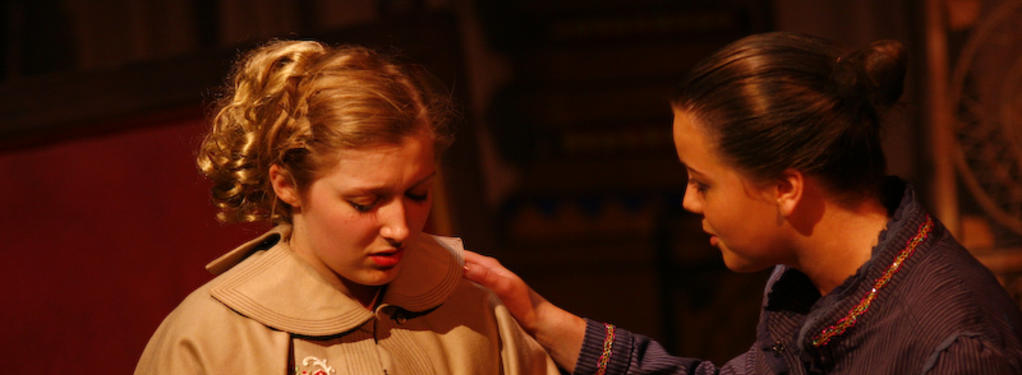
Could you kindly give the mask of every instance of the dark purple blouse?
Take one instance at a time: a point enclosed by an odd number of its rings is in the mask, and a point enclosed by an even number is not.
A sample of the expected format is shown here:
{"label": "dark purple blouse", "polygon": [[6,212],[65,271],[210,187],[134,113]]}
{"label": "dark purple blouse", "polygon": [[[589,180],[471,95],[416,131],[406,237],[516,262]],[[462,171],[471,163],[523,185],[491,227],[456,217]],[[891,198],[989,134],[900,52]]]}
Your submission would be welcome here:
{"label": "dark purple blouse", "polygon": [[1022,374],[1022,314],[992,274],[955,241],[943,226],[926,212],[916,200],[912,189],[893,177],[887,185],[889,199],[896,207],[868,262],[829,294],[822,298],[804,274],[787,266],[778,266],[767,283],[756,340],[749,350],[719,367],[708,361],[671,356],[654,340],[614,327],[612,339],[607,340],[610,331],[605,324],[589,320],[585,339],[574,374],[598,374],[602,366],[606,374],[994,374]]}

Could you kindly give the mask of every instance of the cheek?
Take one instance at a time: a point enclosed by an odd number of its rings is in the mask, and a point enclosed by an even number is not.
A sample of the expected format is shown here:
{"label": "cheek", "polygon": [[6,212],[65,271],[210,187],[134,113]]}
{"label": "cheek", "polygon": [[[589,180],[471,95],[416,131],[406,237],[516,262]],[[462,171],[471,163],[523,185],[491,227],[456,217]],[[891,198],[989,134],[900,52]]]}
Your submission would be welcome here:
{"label": "cheek", "polygon": [[408,205],[406,209],[407,215],[407,221],[410,228],[415,232],[421,232],[429,216],[431,209],[431,201],[427,200],[426,202],[416,202]]}
{"label": "cheek", "polygon": [[364,219],[361,218],[355,210],[345,207],[343,203],[337,203],[331,205],[329,209],[321,211],[319,215],[317,215],[316,219],[322,226],[334,229],[349,226],[358,226]]}
{"label": "cheek", "polygon": [[343,206],[343,204],[339,204],[330,210],[315,218],[323,236],[332,239],[331,241],[337,243],[363,243],[375,236],[376,220],[374,216],[370,214],[360,214],[353,209]]}
{"label": "cheek", "polygon": [[712,225],[725,225],[726,227],[728,217],[732,214],[731,199],[707,199],[693,195],[691,202],[700,208],[700,212],[706,220]]}
{"label": "cheek", "polygon": [[725,226],[721,230],[723,236],[729,236],[733,245],[751,249],[768,247],[775,229],[775,216],[773,208],[751,201],[733,205],[729,210],[724,210],[728,216],[719,218],[718,222]]}
{"label": "cheek", "polygon": [[346,232],[346,235],[352,236],[354,238],[371,238],[375,237],[378,231],[378,226],[374,217],[370,215],[358,216],[348,217],[347,220],[336,223],[335,227],[338,228],[338,232]]}
{"label": "cheek", "polygon": [[704,218],[722,239],[729,239],[733,241],[740,241],[744,237],[750,236],[759,220],[759,207],[755,203],[740,199],[733,198],[731,199],[715,199],[707,200],[702,203]]}

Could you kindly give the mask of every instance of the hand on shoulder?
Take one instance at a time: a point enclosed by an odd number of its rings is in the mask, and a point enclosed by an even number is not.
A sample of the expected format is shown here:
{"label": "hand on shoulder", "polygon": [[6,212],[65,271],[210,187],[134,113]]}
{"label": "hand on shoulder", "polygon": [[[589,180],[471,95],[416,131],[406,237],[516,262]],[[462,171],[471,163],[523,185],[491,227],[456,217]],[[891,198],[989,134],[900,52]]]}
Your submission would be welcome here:
{"label": "hand on shoulder", "polygon": [[586,325],[585,320],[552,304],[533,290],[518,276],[501,265],[498,260],[466,250],[465,255],[464,277],[489,289],[497,295],[526,332],[533,336],[550,354],[557,364],[569,372],[573,370],[584,338]]}

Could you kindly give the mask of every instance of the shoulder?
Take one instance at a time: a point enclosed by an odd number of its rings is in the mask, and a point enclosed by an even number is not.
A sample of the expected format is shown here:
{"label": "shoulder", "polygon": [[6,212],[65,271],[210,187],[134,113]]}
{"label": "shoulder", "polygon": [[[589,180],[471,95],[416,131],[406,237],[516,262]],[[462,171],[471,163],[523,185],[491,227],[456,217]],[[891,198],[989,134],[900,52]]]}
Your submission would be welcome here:
{"label": "shoulder", "polygon": [[1022,372],[1022,355],[1018,348],[1005,348],[975,334],[963,333],[947,338],[940,346],[925,362],[922,373],[931,374],[1005,374]]}
{"label": "shoulder", "polygon": [[505,306],[495,294],[484,287],[467,280],[461,279],[440,306],[430,314],[435,319],[452,320],[458,324],[471,327],[478,332],[493,337],[512,337],[516,339],[524,333]]}
{"label": "shoulder", "polygon": [[[902,297],[907,306],[917,307],[920,312],[927,311],[948,316],[958,313],[1012,315],[1018,318],[1018,308],[993,274],[945,231],[940,231],[932,240],[917,256],[919,260],[913,264],[905,263],[911,270],[905,274],[904,290]],[[945,308],[934,309],[933,306],[941,306]]]}
{"label": "shoulder", "polygon": [[137,365],[136,373],[156,374],[220,372],[235,369],[243,369],[253,363],[236,363],[236,352],[243,351],[259,355],[246,358],[257,358],[276,359],[282,370],[286,365],[288,334],[273,330],[230,309],[212,297],[209,292],[212,281],[190,293],[164,320],[150,339]]}
{"label": "shoulder", "polygon": [[440,305],[436,311],[442,314],[450,314],[458,320],[468,321],[487,322],[489,326],[496,322],[497,314],[503,307],[502,302],[491,292],[478,284],[463,279],[457,280],[450,293]]}
{"label": "shoulder", "polygon": [[248,325],[251,320],[235,312],[213,297],[210,293],[211,286],[217,281],[218,277],[189,294],[166,318],[156,333],[161,333],[198,338],[219,334],[226,330],[233,330]]}
{"label": "shoulder", "polygon": [[942,223],[926,211],[915,199],[911,188],[907,187],[894,219],[902,226],[889,248],[900,252],[898,258],[908,249],[915,249],[901,260],[901,266],[890,279],[895,285],[897,300],[901,310],[923,318],[940,319],[940,324],[934,328],[957,329],[954,320],[964,324],[992,314],[1009,317],[1017,323],[1022,325],[1022,318],[1018,313],[1018,308],[993,274],[956,241]]}
{"label": "shoulder", "polygon": [[1022,314],[1017,306],[990,271],[980,263],[945,231],[940,231],[919,257],[911,272],[906,273],[905,283],[898,299],[899,310],[907,314],[917,335],[927,338],[935,357],[952,349],[977,345],[984,350],[975,352],[974,358],[979,358],[981,353],[997,353],[1012,356],[1017,360],[1022,359]]}

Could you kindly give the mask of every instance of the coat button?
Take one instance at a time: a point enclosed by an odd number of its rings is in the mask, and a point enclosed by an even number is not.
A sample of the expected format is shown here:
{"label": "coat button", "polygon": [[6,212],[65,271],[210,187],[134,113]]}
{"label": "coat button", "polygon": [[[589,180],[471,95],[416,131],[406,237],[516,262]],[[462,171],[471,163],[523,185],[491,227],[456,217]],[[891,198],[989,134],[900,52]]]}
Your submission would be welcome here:
{"label": "coat button", "polygon": [[778,355],[782,354],[785,350],[785,345],[781,342],[779,341],[775,343],[769,349]]}

